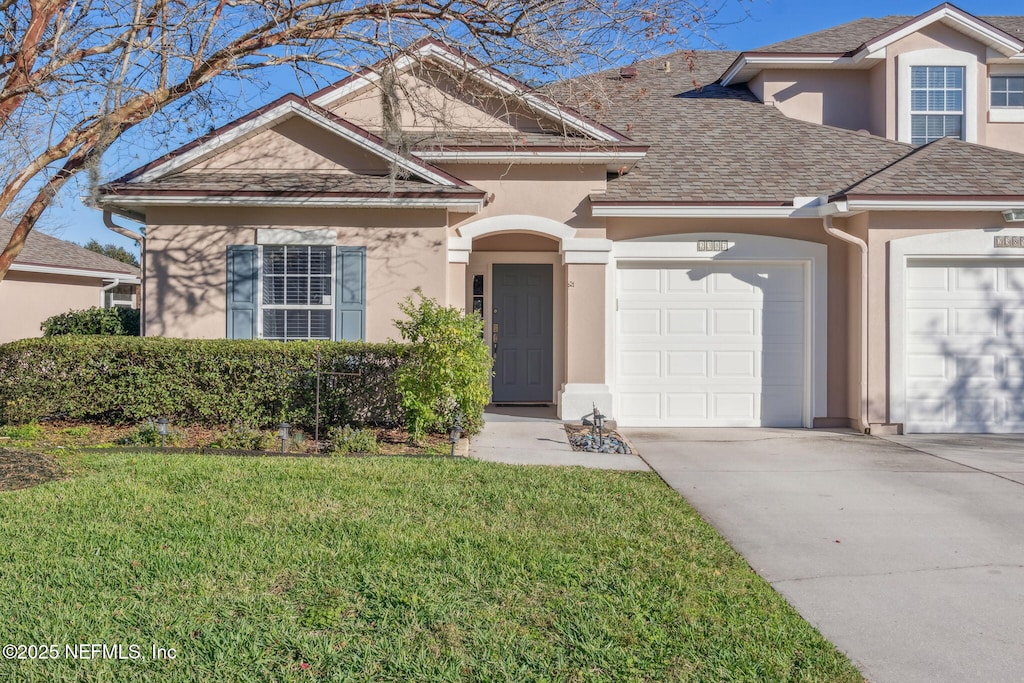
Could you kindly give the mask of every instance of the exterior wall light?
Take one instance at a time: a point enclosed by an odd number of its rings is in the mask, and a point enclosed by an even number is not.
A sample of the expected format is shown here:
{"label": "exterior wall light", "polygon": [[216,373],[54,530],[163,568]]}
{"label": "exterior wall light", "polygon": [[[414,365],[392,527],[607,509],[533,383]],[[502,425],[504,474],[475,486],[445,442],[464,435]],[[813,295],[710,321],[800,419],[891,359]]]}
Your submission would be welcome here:
{"label": "exterior wall light", "polygon": [[286,422],[282,422],[279,426],[278,437],[281,442],[281,454],[286,453],[288,440],[290,437],[290,424]]}
{"label": "exterior wall light", "polygon": [[165,417],[161,417],[156,420],[157,431],[161,439],[161,448],[166,448],[166,440],[169,432],[168,428],[169,420]]}
{"label": "exterior wall light", "polygon": [[1024,208],[1019,208],[1017,209],[1010,209],[1002,212],[1003,217],[1005,222],[1024,222]]}

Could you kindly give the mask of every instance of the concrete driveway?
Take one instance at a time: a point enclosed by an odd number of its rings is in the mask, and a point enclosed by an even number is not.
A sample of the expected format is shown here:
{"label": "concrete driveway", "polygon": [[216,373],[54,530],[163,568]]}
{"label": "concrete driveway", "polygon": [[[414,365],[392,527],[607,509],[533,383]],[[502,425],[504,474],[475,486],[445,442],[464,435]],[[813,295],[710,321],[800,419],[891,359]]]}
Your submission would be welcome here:
{"label": "concrete driveway", "polygon": [[702,514],[801,614],[850,657],[870,681],[900,683],[954,681],[1020,681],[1024,675],[1024,476],[1024,441],[1019,437],[896,437],[884,439],[844,432],[754,429],[626,429],[625,433],[652,467]]}

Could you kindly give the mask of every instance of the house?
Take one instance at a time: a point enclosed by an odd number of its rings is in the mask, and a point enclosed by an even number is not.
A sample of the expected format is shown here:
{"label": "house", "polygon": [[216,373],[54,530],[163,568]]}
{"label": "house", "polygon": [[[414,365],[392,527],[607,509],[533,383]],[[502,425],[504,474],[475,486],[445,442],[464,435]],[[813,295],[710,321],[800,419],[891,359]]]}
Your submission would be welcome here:
{"label": "house", "polygon": [[[49,317],[70,311],[98,307],[108,308],[116,306],[137,307],[141,273],[138,268],[38,231],[29,234],[24,247],[0,285],[0,343],[42,335],[41,323]],[[14,224],[0,218],[0,243],[7,244],[14,230]]]}
{"label": "house", "polygon": [[439,43],[424,40],[392,63],[365,70],[307,97],[286,96],[103,187],[102,208],[146,222],[146,334],[185,337],[384,340],[393,336],[398,303],[413,290],[483,315],[495,359],[494,402],[555,403],[563,419],[576,419],[596,405],[625,426],[848,426],[878,432],[1024,432],[1024,57],[1024,17],[980,17],[946,3],[919,15],[863,19],[749,52],[682,52],[534,90]]}

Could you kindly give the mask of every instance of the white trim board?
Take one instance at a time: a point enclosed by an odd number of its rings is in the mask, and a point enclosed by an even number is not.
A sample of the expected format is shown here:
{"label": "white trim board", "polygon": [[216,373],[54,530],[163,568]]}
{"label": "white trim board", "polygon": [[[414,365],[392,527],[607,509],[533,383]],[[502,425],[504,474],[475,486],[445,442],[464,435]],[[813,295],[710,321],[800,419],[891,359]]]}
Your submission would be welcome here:
{"label": "white trim board", "polygon": [[97,204],[103,208],[133,206],[246,206],[269,207],[364,208],[418,208],[433,209],[458,208],[470,211],[479,211],[483,204],[483,199],[451,198],[413,198],[391,197],[380,198],[366,197],[271,197],[261,196],[243,197],[194,195],[176,196],[146,195],[105,195],[97,200]]}
{"label": "white trim board", "polygon": [[[641,238],[614,242],[612,248],[611,273],[606,299],[606,315],[615,320],[618,267],[620,261],[719,263],[756,263],[777,264],[790,263],[803,265],[805,273],[805,317],[807,321],[805,343],[806,352],[804,374],[805,389],[803,419],[805,427],[811,428],[815,417],[827,417],[827,374],[828,364],[827,245],[794,239],[737,233],[688,233]],[[616,415],[619,409],[615,360],[618,331],[612,324],[606,352],[608,356],[606,366],[614,401],[613,410]],[[730,248],[725,251],[698,251],[699,241],[714,241],[727,242]]]}
{"label": "white trim board", "polygon": [[1024,228],[992,228],[965,230],[926,234],[895,239],[889,242],[889,316],[888,320],[889,388],[889,423],[906,423],[906,272],[910,261],[981,260],[1003,262],[1024,261],[1024,250],[1008,250],[994,248],[993,237],[998,236],[1024,237]]}
{"label": "white trim board", "polygon": [[121,273],[64,267],[15,263],[10,267],[11,271],[61,275],[116,280],[120,280],[122,284],[141,284],[140,278],[129,274]]}

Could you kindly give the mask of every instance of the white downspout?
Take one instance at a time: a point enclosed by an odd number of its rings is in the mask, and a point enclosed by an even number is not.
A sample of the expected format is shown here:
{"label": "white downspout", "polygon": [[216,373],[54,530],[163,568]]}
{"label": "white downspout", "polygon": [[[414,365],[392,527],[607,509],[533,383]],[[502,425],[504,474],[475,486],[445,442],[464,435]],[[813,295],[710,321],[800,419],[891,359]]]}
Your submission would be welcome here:
{"label": "white downspout", "polygon": [[825,214],[823,218],[823,226],[826,233],[835,238],[858,247],[861,255],[860,282],[861,286],[860,303],[860,420],[861,428],[865,433],[869,434],[867,390],[868,386],[868,291],[868,252],[866,243],[859,238],[835,227],[832,221],[832,216]]}
{"label": "white downspout", "polygon": [[120,278],[115,278],[111,284],[103,286],[101,289],[100,298],[100,308],[106,308],[105,303],[105,293],[110,290],[118,286],[121,282]]}
{"label": "white downspout", "polygon": [[109,210],[103,210],[103,217],[104,225],[112,231],[135,241],[140,245],[141,282],[139,302],[140,317],[140,336],[145,336],[145,299],[146,279],[145,275],[146,259],[146,245],[144,236],[129,229],[113,222],[112,212]]}

